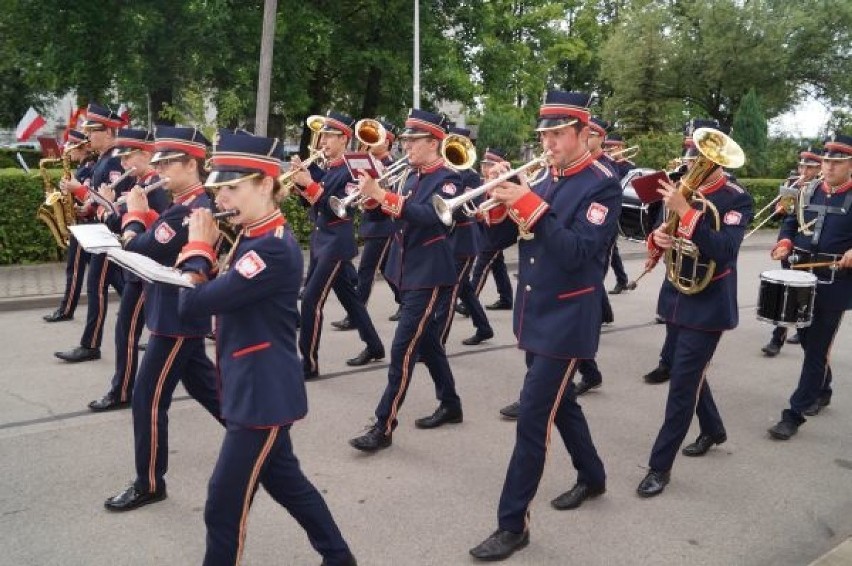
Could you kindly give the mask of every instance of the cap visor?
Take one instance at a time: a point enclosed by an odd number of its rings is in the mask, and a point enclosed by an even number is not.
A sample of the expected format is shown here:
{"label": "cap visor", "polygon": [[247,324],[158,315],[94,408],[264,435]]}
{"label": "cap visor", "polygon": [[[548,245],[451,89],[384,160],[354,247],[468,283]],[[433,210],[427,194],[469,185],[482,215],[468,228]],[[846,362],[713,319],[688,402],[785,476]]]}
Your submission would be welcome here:
{"label": "cap visor", "polygon": [[261,174],[257,172],[233,171],[214,171],[210,173],[205,181],[204,186],[212,188],[233,185],[248,179],[260,177]]}
{"label": "cap visor", "polygon": [[553,130],[572,125],[577,123],[579,119],[573,118],[545,118],[540,120],[536,130],[538,132]]}
{"label": "cap visor", "polygon": [[413,139],[429,137],[434,137],[430,133],[425,131],[412,128],[407,128],[402,131],[398,137],[400,140],[409,139]]}
{"label": "cap visor", "polygon": [[151,164],[172,159],[179,158],[188,157],[188,154],[178,151],[163,151],[154,153],[150,161]]}

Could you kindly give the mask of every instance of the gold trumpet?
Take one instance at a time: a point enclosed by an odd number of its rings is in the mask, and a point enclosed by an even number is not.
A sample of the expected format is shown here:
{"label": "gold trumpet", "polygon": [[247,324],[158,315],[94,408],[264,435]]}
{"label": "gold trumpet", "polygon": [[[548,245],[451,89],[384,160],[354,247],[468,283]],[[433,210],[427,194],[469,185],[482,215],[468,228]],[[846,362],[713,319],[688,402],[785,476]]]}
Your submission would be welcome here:
{"label": "gold trumpet", "polygon": [[[387,167],[384,171],[381,176],[376,179],[377,183],[386,189],[398,183],[401,177],[409,166],[408,157],[402,157]],[[329,197],[329,206],[335,214],[337,216],[342,219],[347,217],[348,213],[348,208],[356,204],[361,205],[364,199],[359,188],[342,199],[335,196]]]}
{"label": "gold trumpet", "polygon": [[307,160],[301,162],[299,166],[295,167],[293,166],[287,171],[278,176],[278,181],[285,196],[290,193],[295,186],[293,178],[297,172],[304,169],[306,170],[309,166],[317,162],[322,163],[325,159],[324,153],[320,150],[311,150],[312,152],[310,156]]}
{"label": "gold trumpet", "polygon": [[321,115],[310,115],[306,120],[306,125],[311,131],[311,135],[308,146],[309,152],[314,153],[318,148],[319,136],[322,129],[325,124],[326,117]]}
{"label": "gold trumpet", "polygon": [[631,146],[615,151],[607,152],[610,158],[617,160],[632,160],[635,156],[639,154],[640,150],[639,146]]}
{"label": "gold trumpet", "polygon": [[372,148],[373,147],[386,145],[387,141],[387,132],[383,125],[378,120],[367,118],[359,120],[355,125],[354,133],[362,149]]}
{"label": "gold trumpet", "polygon": [[449,134],[443,140],[440,147],[440,154],[450,168],[459,171],[472,168],[477,159],[476,150],[471,140],[465,136],[458,134]]}

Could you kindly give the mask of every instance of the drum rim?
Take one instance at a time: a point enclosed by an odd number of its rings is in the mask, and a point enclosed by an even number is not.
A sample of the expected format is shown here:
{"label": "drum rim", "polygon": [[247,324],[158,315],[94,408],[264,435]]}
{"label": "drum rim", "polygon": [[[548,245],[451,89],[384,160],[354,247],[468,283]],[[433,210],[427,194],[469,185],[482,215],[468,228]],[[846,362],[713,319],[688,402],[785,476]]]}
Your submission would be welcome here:
{"label": "drum rim", "polygon": [[[765,281],[767,282],[781,284],[785,286],[796,287],[800,288],[815,287],[817,283],[818,279],[813,273],[807,272],[795,271],[783,269],[774,269],[761,272],[759,276],[761,282]],[[768,275],[766,275],[772,273],[779,273],[787,275],[791,275],[795,273],[797,278],[803,276],[808,280],[793,280],[778,278]]]}

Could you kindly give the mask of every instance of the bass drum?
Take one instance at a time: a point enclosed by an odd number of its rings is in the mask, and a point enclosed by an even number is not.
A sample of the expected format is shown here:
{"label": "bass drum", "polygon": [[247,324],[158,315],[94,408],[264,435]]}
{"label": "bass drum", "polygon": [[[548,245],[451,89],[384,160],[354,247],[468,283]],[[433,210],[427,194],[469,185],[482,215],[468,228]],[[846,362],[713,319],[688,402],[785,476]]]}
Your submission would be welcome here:
{"label": "bass drum", "polygon": [[637,168],[628,171],[621,181],[622,191],[622,208],[619,220],[619,233],[627,240],[644,242],[652,231],[661,213],[662,201],[649,204],[643,203],[639,198],[631,183],[634,178],[652,174],[658,171],[647,168]]}

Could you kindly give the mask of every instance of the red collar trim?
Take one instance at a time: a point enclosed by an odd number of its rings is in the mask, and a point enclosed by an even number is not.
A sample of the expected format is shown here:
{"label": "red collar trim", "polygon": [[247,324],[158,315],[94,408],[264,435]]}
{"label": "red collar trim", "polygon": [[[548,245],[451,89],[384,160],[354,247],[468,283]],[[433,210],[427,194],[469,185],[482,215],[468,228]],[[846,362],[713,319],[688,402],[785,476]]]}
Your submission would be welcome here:
{"label": "red collar trim", "polygon": [[718,190],[722,187],[727,183],[727,176],[720,172],[718,173],[720,174],[719,178],[708,185],[701,186],[698,190],[705,196],[710,194]]}
{"label": "red collar trim", "polygon": [[184,204],[193,198],[199,195],[204,193],[204,187],[200,184],[195,184],[184,190],[183,192],[173,195],[173,199],[175,204]]}
{"label": "red collar trim", "polygon": [[445,163],[443,158],[439,158],[434,162],[425,166],[418,168],[418,174],[429,174],[434,172],[443,167]]}
{"label": "red collar trim", "polygon": [[560,170],[553,167],[551,167],[551,175],[558,177],[567,177],[575,174],[587,167],[596,159],[592,157],[590,152],[587,151],[576,161],[570,164],[565,168]]}
{"label": "red collar trim", "polygon": [[345,159],[342,157],[335,159],[328,162],[328,168],[341,166],[344,165]]}
{"label": "red collar trim", "polygon": [[156,170],[152,170],[150,171],[144,175],[138,178],[138,184],[145,183],[145,184],[149,184],[148,182],[157,175],[157,174]]}
{"label": "red collar trim", "polygon": [[280,210],[275,210],[274,212],[244,227],[242,234],[247,237],[255,237],[260,236],[274,230],[280,226],[284,226],[286,224],[286,220]]}
{"label": "red collar trim", "polygon": [[849,191],[852,187],[852,178],[842,185],[836,188],[832,192],[831,188],[824,180],[821,187],[824,192],[828,194],[840,194]]}

